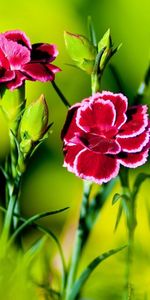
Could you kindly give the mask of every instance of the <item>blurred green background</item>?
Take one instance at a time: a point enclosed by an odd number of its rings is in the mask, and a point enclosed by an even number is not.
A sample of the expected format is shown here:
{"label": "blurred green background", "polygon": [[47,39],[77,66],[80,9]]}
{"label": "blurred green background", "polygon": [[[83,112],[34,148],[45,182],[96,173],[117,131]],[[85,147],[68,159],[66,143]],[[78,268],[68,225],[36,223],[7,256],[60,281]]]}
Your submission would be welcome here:
{"label": "blurred green background", "polygon": [[[59,55],[55,63],[63,70],[56,77],[56,81],[68,100],[72,104],[90,95],[90,78],[81,71],[66,65],[71,62],[64,45],[63,30],[87,35],[87,16],[91,14],[98,38],[99,39],[109,27],[116,46],[122,42],[123,46],[112,61],[119,72],[124,92],[131,101],[143,77],[149,60],[150,40],[150,0],[112,0],[57,0],[53,1],[49,0],[16,0],[12,1],[8,0],[0,3],[0,32],[13,29],[19,29],[26,32],[32,43],[40,42],[55,43],[59,50]],[[62,145],[60,134],[66,115],[66,109],[54,91],[50,83],[45,84],[30,82],[26,83],[26,97],[29,102],[37,98],[43,92],[48,102],[50,111],[49,121],[54,123],[51,134],[46,142],[40,147],[31,161],[23,180],[21,202],[22,215],[29,216],[35,213],[69,206],[70,210],[57,216],[46,218],[41,222],[55,231],[63,239],[66,259],[68,259],[72,242],[74,229],[77,221],[82,192],[82,181],[62,167],[63,162]],[[149,183],[145,182],[142,188],[138,200],[138,226],[136,230],[136,255],[134,265],[134,283],[137,289],[136,299],[148,299],[150,282],[150,248],[149,244],[150,234],[146,207],[150,207],[149,198]],[[121,299],[121,292],[124,285],[125,263],[124,265],[125,254],[123,253],[111,258],[96,270],[86,285],[83,292],[85,299],[100,299],[104,300],[111,299]],[[101,252],[126,243],[127,237],[125,223],[123,219],[116,234],[113,233],[118,204],[113,208],[111,202],[112,194],[108,200],[97,222],[83,255],[81,268]],[[2,162],[8,151],[7,125],[1,113],[0,116],[0,128],[1,132],[0,145],[0,157]],[[109,69],[107,69],[103,78],[103,89],[117,92],[118,88]],[[25,244],[31,243],[37,233],[30,231],[25,233]],[[145,167],[139,168],[136,173],[145,170],[149,169],[148,163]],[[55,249],[51,241],[50,249],[53,253]],[[149,93],[144,101],[148,103]],[[120,188],[118,184],[115,190],[119,192]],[[131,182],[135,174],[132,170]]]}

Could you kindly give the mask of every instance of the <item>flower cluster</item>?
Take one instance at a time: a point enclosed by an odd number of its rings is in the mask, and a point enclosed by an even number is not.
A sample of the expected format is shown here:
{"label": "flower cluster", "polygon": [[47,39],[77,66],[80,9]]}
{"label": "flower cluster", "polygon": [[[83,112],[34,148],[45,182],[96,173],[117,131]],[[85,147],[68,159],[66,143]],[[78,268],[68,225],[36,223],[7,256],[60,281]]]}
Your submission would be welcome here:
{"label": "flower cluster", "polygon": [[149,144],[149,133],[147,107],[146,105],[139,105],[128,108],[128,99],[123,95],[104,91],[104,92],[95,94],[89,98],[83,100],[83,101],[72,106],[69,111],[67,117],[62,133],[62,138],[64,142],[64,154],[65,156],[64,165],[67,169],[83,179],[89,180],[100,184],[105,183],[117,176],[121,165],[126,167],[133,168],[143,165],[147,160]]}
{"label": "flower cluster", "polygon": [[24,80],[30,80],[34,81],[36,80],[44,82],[54,80],[55,73],[60,71],[60,69],[50,63],[56,58],[58,52],[55,45],[51,44],[39,43],[31,45],[30,41],[23,31],[16,30],[14,31],[8,31],[0,35],[0,83],[4,83],[8,89],[13,90],[19,87],[23,84]]}

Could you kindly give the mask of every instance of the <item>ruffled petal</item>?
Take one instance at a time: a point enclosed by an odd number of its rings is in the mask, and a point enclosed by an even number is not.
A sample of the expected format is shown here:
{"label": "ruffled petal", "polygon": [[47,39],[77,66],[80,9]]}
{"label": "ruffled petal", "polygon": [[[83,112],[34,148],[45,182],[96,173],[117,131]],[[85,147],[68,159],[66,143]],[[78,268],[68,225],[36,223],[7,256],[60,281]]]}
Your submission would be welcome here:
{"label": "ruffled petal", "polygon": [[31,44],[29,39],[24,32],[17,30],[11,30],[13,31],[8,31],[4,33],[4,36],[9,40],[17,42],[17,43],[27,47],[27,48],[31,49]]}
{"label": "ruffled petal", "polygon": [[19,87],[23,84],[24,80],[27,79],[25,75],[18,71],[15,71],[15,78],[6,84],[7,88],[11,90],[13,90]]}
{"label": "ruffled petal", "polygon": [[63,166],[67,168],[69,170],[67,171],[74,172],[74,162],[77,155],[83,148],[81,145],[71,145],[73,146],[68,146],[64,147],[64,153],[65,157]]}
{"label": "ruffled petal", "polygon": [[107,101],[101,99],[95,102],[82,102],[82,106],[78,109],[76,118],[76,122],[79,127],[86,132],[92,132],[102,134],[109,130],[111,126],[113,126],[115,122],[116,116],[116,112],[114,106],[109,100]]}
{"label": "ruffled petal", "polygon": [[31,61],[34,62],[41,62],[46,63],[51,62],[55,59],[58,54],[58,51],[56,46],[52,44],[37,43],[32,45],[31,57]]}
{"label": "ruffled petal", "polygon": [[21,70],[24,72],[25,72],[26,75],[30,76],[32,80],[37,80],[43,82],[50,81],[54,80],[54,74],[50,71],[49,71],[44,64],[38,63],[29,63],[25,65],[23,65]]}
{"label": "ruffled petal", "polygon": [[90,150],[94,152],[97,152],[101,154],[116,154],[120,152],[121,150],[121,148],[117,141],[114,139],[108,139],[107,137],[101,136],[97,134],[81,132],[83,133],[80,135],[78,135],[78,140],[80,140],[84,145],[85,146]]}
{"label": "ruffled petal", "polygon": [[1,48],[0,51],[0,68],[9,69],[10,69],[10,65],[9,62],[4,53]]}
{"label": "ruffled petal", "polygon": [[18,71],[21,67],[21,65],[23,65],[29,62],[30,60],[30,52],[28,48],[21,45],[16,42],[9,40],[7,40],[1,33],[0,38],[0,47],[4,54],[7,58],[9,62],[11,70],[17,69]]}
{"label": "ruffled petal", "polygon": [[147,150],[137,153],[122,153],[119,158],[119,160],[120,164],[121,164],[126,167],[131,168],[135,168],[140,166],[146,163],[148,157],[148,153],[149,151],[147,148]]}
{"label": "ruffled petal", "polygon": [[148,118],[147,109],[148,109],[146,105],[137,105],[139,106],[135,106],[128,109],[127,114],[127,120],[125,124],[121,127],[119,133],[118,132],[118,137],[133,137],[138,135],[142,133],[148,125]]}
{"label": "ruffled petal", "polygon": [[131,153],[138,152],[142,151],[143,147],[146,146],[149,141],[149,133],[148,131],[144,131],[143,133],[139,135],[134,137],[122,138],[117,138],[117,140],[121,147],[122,151],[128,152]]}
{"label": "ruffled petal", "polygon": [[107,182],[118,175],[120,165],[118,160],[115,158],[108,155],[104,155],[93,153],[93,152],[86,149],[82,149],[77,155],[74,162],[74,166],[75,174],[83,179],[92,181],[99,184],[105,183]]}
{"label": "ruffled petal", "polygon": [[116,120],[115,124],[117,128],[119,128],[125,123],[126,119],[127,119],[126,114],[128,103],[128,101],[126,97],[122,94],[121,93],[117,94],[112,93],[110,92],[104,91],[100,94],[99,92],[99,97],[100,97],[105,100],[109,100],[114,104],[116,112]]}
{"label": "ruffled petal", "polygon": [[15,77],[15,71],[7,70],[0,70],[0,82],[2,83],[3,82],[7,82],[13,80]]}
{"label": "ruffled petal", "polygon": [[76,132],[79,133],[81,132],[81,129],[77,126],[76,121],[76,117],[77,109],[82,105],[79,103],[77,103],[71,107],[68,111],[68,112],[64,126],[61,133],[61,139],[64,140],[65,143],[69,143],[73,137],[74,137]]}

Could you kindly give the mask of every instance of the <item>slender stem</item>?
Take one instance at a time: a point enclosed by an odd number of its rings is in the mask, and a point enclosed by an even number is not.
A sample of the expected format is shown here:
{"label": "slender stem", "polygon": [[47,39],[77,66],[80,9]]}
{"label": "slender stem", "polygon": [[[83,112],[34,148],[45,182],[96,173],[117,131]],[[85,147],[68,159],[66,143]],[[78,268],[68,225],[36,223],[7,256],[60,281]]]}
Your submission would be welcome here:
{"label": "slender stem", "polygon": [[91,84],[92,94],[96,93],[96,92],[100,91],[100,83],[103,72],[103,70],[100,70],[100,61],[103,54],[106,48],[104,47],[97,55],[95,61],[95,63],[92,74],[91,75]]}
{"label": "slender stem", "polygon": [[[17,202],[19,197],[21,182],[21,176],[18,174],[17,169],[18,152],[16,143],[14,135],[17,135],[19,123],[20,118],[19,115],[23,106],[25,102],[25,85],[23,84],[20,88],[15,90],[11,96],[11,105],[14,105],[14,109],[16,109],[16,114],[13,120],[12,119],[9,125],[10,125],[9,135],[10,143],[10,156],[6,159],[10,159],[5,163],[5,171],[8,176],[8,178],[6,181],[5,195],[6,197],[6,205],[7,211],[5,217],[2,233],[1,239],[4,245],[7,243],[11,233],[14,229],[13,215],[15,208]],[[8,107],[8,113],[9,111],[9,105]],[[5,100],[9,100],[9,97],[8,99]]]}
{"label": "slender stem", "polygon": [[44,217],[56,214],[64,211],[70,207],[66,207],[61,209],[48,212],[46,212],[39,214],[34,215],[28,219],[24,223],[19,226],[21,227],[18,227],[12,235],[9,242],[11,244],[16,238],[26,227],[30,225],[34,222]]}
{"label": "slender stem", "polygon": [[126,214],[127,223],[128,233],[128,243],[127,262],[126,277],[125,296],[125,300],[130,300],[132,299],[133,291],[132,285],[131,280],[132,282],[131,274],[134,250],[134,237],[135,229],[137,224],[136,219],[136,214],[135,199],[132,195],[132,193],[130,189],[129,184],[128,169],[122,169],[122,172],[120,172],[120,178],[123,191],[123,195],[127,196],[126,197],[126,198],[123,203],[124,203]]}
{"label": "slender stem", "polygon": [[17,172],[16,168],[17,164],[17,152],[16,143],[14,139],[13,133],[12,133],[10,129],[9,133],[10,143],[10,148],[11,164],[11,172],[12,178],[15,178],[17,176]]}
{"label": "slender stem", "polygon": [[17,201],[19,196],[20,186],[20,177],[18,177],[16,181],[15,179],[15,182],[12,182],[8,181],[7,184],[7,190],[9,201],[7,211],[5,217],[2,234],[1,239],[4,244],[5,245],[9,238],[12,226],[13,215],[15,207]]}
{"label": "slender stem", "polygon": [[71,106],[68,101],[65,97],[61,91],[58,86],[57,86],[55,81],[53,81],[51,82],[53,87],[60,98],[65,106],[68,107],[70,107]]}
{"label": "slender stem", "polygon": [[82,202],[81,206],[79,222],[78,227],[76,233],[75,242],[69,270],[68,272],[68,276],[66,284],[66,288],[64,292],[63,299],[64,300],[68,300],[70,299],[70,295],[72,288],[74,282],[76,278],[77,270],[81,253],[84,240],[84,223],[85,221],[88,204],[89,196],[91,188],[91,183],[85,181],[84,184],[84,189]]}

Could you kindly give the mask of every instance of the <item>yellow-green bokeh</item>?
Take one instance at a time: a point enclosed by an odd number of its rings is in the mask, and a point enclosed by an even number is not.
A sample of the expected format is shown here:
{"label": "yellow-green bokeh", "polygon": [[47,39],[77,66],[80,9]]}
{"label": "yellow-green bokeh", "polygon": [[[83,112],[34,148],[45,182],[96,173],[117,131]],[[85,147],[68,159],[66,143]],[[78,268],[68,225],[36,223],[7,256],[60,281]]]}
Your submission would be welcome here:
{"label": "yellow-green bokeh", "polygon": [[[63,31],[67,30],[76,33],[87,34],[87,16],[91,15],[95,26],[98,38],[102,36],[106,30],[110,28],[115,45],[123,44],[113,61],[120,75],[125,94],[131,99],[135,93],[142,79],[149,60],[150,40],[150,7],[149,0],[138,1],[134,0],[60,0],[21,0],[7,1],[0,4],[0,32],[12,29],[19,29],[25,31],[30,38],[32,43],[41,42],[55,43],[58,47],[60,53],[55,63],[63,70],[56,77],[56,81],[71,104],[76,102],[90,95],[90,78],[81,71],[66,65],[71,62],[66,51],[63,38]],[[41,222],[60,234],[64,238],[67,230],[70,235],[64,249],[68,260],[71,241],[77,219],[82,193],[82,181],[62,167],[63,162],[62,145],[60,138],[60,134],[66,115],[66,109],[54,91],[50,83],[43,84],[29,81],[26,85],[26,95],[28,103],[37,98],[43,92],[48,102],[50,111],[50,122],[54,122],[51,134],[46,142],[39,149],[30,163],[22,185],[21,208],[24,215],[29,216],[37,212],[60,208],[66,206],[70,206],[70,210],[55,217],[47,218]],[[145,295],[150,295],[149,287],[150,269],[150,248],[149,244],[150,234],[146,208],[149,204],[149,182],[143,185],[139,196],[137,209],[138,217],[138,226],[136,232],[136,254],[134,266],[134,282],[137,289],[136,299],[147,299]],[[95,271],[85,287],[84,292],[86,298],[100,300],[121,299],[121,292],[124,285],[125,263],[125,254],[122,253],[104,263]],[[116,234],[113,231],[118,205],[112,206],[110,196],[92,233],[83,256],[81,268],[101,252],[126,243],[127,239],[125,220],[123,219]],[[2,161],[8,151],[7,124],[0,112],[0,155]],[[104,75],[102,89],[117,91],[117,86],[111,73],[108,69]],[[25,240],[30,241],[34,236],[31,231],[26,233]],[[144,101],[150,103],[150,94]],[[121,191],[118,183],[116,191]],[[50,243],[50,251],[54,245]],[[149,172],[148,164],[145,171]],[[145,169],[141,167],[137,172]]]}

